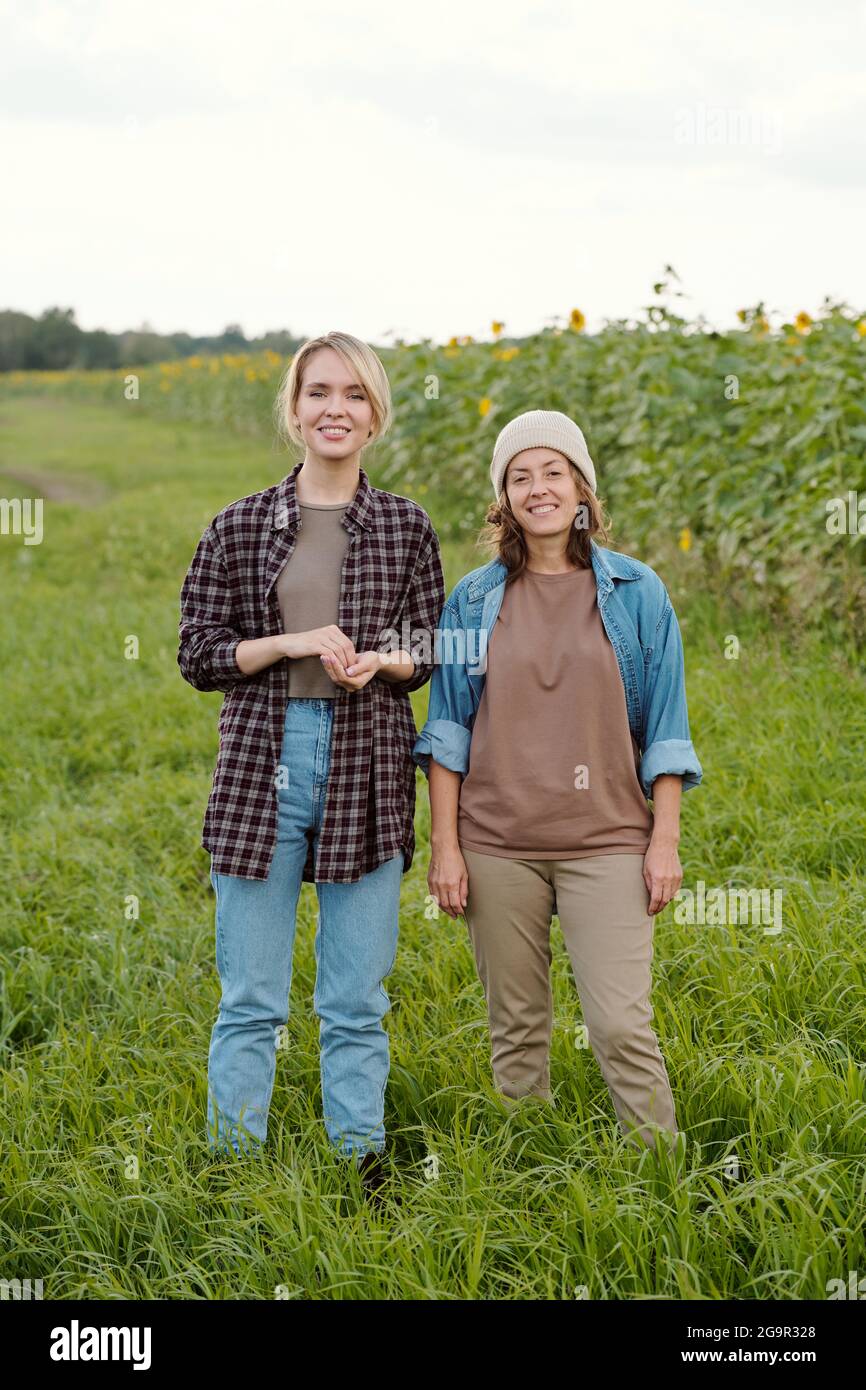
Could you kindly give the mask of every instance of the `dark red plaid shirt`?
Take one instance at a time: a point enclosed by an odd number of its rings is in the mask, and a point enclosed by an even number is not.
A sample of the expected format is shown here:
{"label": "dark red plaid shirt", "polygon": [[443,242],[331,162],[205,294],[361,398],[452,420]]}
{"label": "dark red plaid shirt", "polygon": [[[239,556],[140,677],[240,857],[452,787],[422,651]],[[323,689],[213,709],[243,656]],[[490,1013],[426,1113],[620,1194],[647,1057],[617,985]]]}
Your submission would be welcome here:
{"label": "dark red plaid shirt", "polygon": [[[212,853],[213,871],[254,879],[267,879],[277,839],[278,811],[276,784],[288,696],[287,657],[251,676],[241,673],[234,654],[240,641],[278,634],[283,630],[275,582],[292,553],[301,519],[294,489],[300,463],[280,483],[227,505],[210,523],[201,538],[181,590],[178,663],[183,676],[196,690],[226,692],[219,716],[219,751],[200,844]],[[352,882],[403,850],[405,873],[413,859],[416,764],[410,755],[417,733],[408,692],[422,686],[432,675],[433,663],[420,661],[412,652],[416,670],[410,680],[396,684],[376,676],[355,693],[335,686],[330,772],[316,857],[309,843],[303,881]],[[444,604],[445,592],[437,535],[425,510],[408,498],[372,487],[362,467],[358,488],[341,519],[351,536],[343,568],[338,625],[359,652],[407,646],[383,639],[384,630],[408,624],[412,643],[423,628],[429,636],[421,654],[434,654],[433,636]]]}

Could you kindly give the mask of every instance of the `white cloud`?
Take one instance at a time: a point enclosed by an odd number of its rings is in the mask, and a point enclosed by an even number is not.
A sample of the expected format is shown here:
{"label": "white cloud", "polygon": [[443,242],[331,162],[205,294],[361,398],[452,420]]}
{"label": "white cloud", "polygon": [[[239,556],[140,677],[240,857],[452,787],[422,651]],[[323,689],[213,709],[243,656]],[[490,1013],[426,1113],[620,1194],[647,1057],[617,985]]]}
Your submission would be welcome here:
{"label": "white cloud", "polygon": [[[440,0],[428,9],[371,0],[366,5],[228,4],[151,0],[141,10],[103,3],[0,5],[5,38],[0,83],[5,199],[0,248],[14,275],[11,305],[34,313],[53,303],[75,306],[82,326],[118,329],[148,320],[160,330],[214,331],[236,320],[250,333],[281,326],[312,333],[339,326],[374,339],[389,329],[410,336],[483,335],[494,315],[522,333],[579,304],[592,326],[637,312],[666,261],[682,275],[692,309],[727,324],[739,306],[761,298],[787,313],[817,306],[827,291],[864,306],[862,163],[864,4],[736,3],[714,9],[677,0],[602,8],[510,0]],[[681,143],[683,110],[693,120],[694,143]]]}

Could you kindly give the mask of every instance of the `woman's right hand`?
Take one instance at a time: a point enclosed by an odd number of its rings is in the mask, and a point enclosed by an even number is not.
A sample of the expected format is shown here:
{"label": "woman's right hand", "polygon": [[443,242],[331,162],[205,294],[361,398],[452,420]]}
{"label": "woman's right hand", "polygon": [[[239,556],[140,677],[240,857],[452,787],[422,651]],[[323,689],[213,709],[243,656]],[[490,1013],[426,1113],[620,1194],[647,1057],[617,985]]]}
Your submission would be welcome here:
{"label": "woman's right hand", "polygon": [[294,659],[326,653],[336,654],[345,667],[353,665],[357,659],[353,642],[334,624],[302,632],[282,634],[281,643],[285,656]]}
{"label": "woman's right hand", "polygon": [[468,897],[468,871],[458,843],[439,848],[434,847],[431,851],[431,860],[427,878],[429,890],[441,909],[450,917],[455,918],[462,915],[465,909]]}

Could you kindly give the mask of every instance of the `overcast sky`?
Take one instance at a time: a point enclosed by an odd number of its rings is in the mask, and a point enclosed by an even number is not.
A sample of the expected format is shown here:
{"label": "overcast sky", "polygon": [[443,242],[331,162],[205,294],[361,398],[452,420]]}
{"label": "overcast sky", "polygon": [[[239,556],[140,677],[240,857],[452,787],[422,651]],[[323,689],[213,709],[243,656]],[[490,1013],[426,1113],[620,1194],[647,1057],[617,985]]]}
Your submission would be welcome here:
{"label": "overcast sky", "polygon": [[681,275],[688,310],[722,327],[759,298],[785,315],[817,309],[826,294],[866,309],[866,156],[866,0],[730,0],[725,5],[668,0],[599,4],[489,0],[297,3],[293,0],[147,0],[138,6],[95,0],[0,2],[0,125],[3,146],[0,305],[36,314],[52,304],[74,307],[81,327],[116,331],[148,322],[158,331],[216,332],[237,321],[250,336],[274,327],[308,335],[339,328],[370,340],[487,334],[493,317],[521,335],[578,306],[592,327],[639,312],[666,261]]}

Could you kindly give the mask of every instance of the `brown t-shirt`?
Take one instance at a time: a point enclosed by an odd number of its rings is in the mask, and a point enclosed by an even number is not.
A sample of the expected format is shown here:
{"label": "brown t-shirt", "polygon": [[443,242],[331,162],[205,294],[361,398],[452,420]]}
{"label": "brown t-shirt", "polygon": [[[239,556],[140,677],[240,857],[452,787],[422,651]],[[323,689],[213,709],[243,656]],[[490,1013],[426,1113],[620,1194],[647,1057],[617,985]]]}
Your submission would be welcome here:
{"label": "brown t-shirt", "polygon": [[[284,632],[299,632],[338,623],[342,571],[345,555],[351,540],[350,532],[342,525],[341,517],[349,503],[329,504],[298,503],[302,515],[294,549],[275,583]],[[322,665],[319,655],[287,660],[289,698],[335,698],[337,688]]]}
{"label": "brown t-shirt", "polygon": [[471,736],[468,771],[461,785],[458,813],[458,840],[469,849],[501,857],[559,859],[606,854],[647,852],[652,829],[652,814],[638,779],[639,749],[629,729],[625,694],[617,659],[602,622],[592,568],[551,575],[527,571],[507,587],[497,619],[488,640],[486,680]]}

